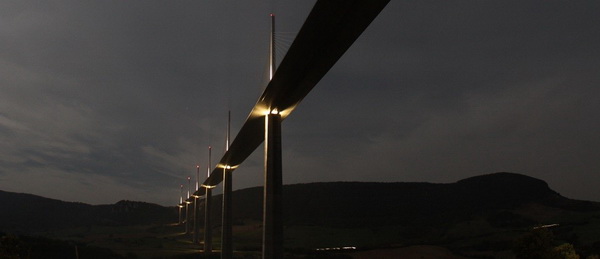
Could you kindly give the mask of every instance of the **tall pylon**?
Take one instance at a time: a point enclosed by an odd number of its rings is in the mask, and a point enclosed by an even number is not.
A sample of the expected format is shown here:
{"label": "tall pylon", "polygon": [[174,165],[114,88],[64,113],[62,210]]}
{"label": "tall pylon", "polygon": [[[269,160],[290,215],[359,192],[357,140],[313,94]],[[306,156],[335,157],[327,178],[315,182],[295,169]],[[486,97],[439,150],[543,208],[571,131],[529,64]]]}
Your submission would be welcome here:
{"label": "tall pylon", "polygon": [[[212,186],[203,186],[205,189],[205,207],[204,230],[204,253],[208,255],[208,254],[212,253],[212,229],[210,217],[212,208],[211,202],[212,196]],[[207,180],[210,176],[211,170],[211,145],[208,148],[209,153],[209,157],[207,165]]]}
{"label": "tall pylon", "polygon": [[[223,188],[222,211],[222,248],[221,259],[232,259],[233,255],[232,232],[232,171],[229,165],[225,165],[223,168]],[[230,143],[231,113],[230,110],[228,113],[227,135],[226,140],[226,153],[229,149]]]}
{"label": "tall pylon", "polygon": [[[200,197],[193,194],[194,201],[193,218],[193,236],[192,241],[195,245],[199,243],[199,221],[198,223],[199,217],[199,203],[200,203],[199,199]],[[196,165],[196,187],[194,193],[199,190],[200,182],[200,172],[199,174],[200,169],[200,165]]]}
{"label": "tall pylon", "polygon": [[190,222],[189,218],[190,214],[189,212],[190,202],[189,200],[191,196],[190,197],[191,185],[191,178],[189,175],[187,178],[188,183],[188,187],[187,198],[185,201],[186,206],[185,213],[186,213],[185,218],[185,232],[186,234],[190,234],[191,230],[190,229]]}
{"label": "tall pylon", "polygon": [[179,219],[178,223],[181,225],[183,222],[183,215],[182,211],[183,207],[183,184],[181,184],[180,187],[180,200],[178,205],[179,211]]}
{"label": "tall pylon", "polygon": [[[264,161],[264,187],[263,210],[263,236],[262,259],[276,259],[283,258],[283,230],[282,207],[282,165],[281,132],[281,116],[277,107],[270,107],[265,117],[265,129],[264,150],[265,154]],[[275,49],[275,15],[271,14],[271,40],[270,45],[271,55],[270,61],[271,81],[275,73],[276,68]]]}

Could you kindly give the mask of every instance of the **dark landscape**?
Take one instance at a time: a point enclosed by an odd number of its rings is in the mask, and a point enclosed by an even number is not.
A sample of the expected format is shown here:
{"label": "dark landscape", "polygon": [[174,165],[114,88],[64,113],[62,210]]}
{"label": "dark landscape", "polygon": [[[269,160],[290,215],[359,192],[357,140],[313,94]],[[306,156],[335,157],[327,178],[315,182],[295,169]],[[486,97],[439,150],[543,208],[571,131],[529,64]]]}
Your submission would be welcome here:
{"label": "dark landscape", "polygon": [[[284,191],[285,248],[288,258],[394,258],[400,255],[404,258],[514,258],[518,241],[531,234],[535,227],[550,226],[542,229],[552,234],[551,245],[571,244],[582,259],[600,253],[600,203],[569,199],[550,189],[544,181],[519,174],[507,173],[496,173],[465,179],[452,184],[335,182],[286,185]],[[18,253],[23,258],[76,258],[76,252],[83,258],[199,258],[201,247],[191,243],[191,236],[184,234],[184,226],[177,224],[178,212],[176,207],[167,207],[141,202],[123,201],[110,205],[93,205],[60,201],[27,194],[0,192],[0,226],[3,253]],[[237,258],[259,258],[262,239],[262,186],[234,191],[234,247]],[[221,195],[213,197],[214,246],[220,247],[220,213]],[[352,246],[355,250],[325,250]],[[10,244],[19,243],[18,249],[10,249]]]}

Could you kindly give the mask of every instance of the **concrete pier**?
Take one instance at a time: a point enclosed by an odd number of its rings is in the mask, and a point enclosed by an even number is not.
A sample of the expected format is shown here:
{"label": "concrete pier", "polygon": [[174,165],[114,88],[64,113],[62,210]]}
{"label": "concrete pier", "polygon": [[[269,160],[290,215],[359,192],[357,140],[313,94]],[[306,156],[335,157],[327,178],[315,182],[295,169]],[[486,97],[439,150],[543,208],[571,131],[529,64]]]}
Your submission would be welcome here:
{"label": "concrete pier", "polygon": [[282,171],[281,126],[281,115],[275,111],[265,116],[265,174],[263,216],[263,259],[278,259],[283,258],[283,239],[282,196]]}
{"label": "concrete pier", "polygon": [[212,252],[212,228],[210,220],[210,216],[212,208],[211,202],[212,196],[212,189],[210,188],[206,188],[205,203],[205,211],[204,232],[204,252],[207,254]]}
{"label": "concrete pier", "polygon": [[232,175],[232,171],[225,168],[223,170],[223,192],[222,215],[222,248],[221,259],[232,259],[233,255],[232,232]]}

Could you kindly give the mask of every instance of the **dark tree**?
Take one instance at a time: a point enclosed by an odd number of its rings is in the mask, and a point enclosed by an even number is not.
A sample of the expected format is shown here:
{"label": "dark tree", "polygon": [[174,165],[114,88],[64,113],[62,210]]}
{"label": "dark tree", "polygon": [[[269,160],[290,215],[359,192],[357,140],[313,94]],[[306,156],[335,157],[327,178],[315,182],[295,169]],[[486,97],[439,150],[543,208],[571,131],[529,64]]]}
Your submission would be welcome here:
{"label": "dark tree", "polygon": [[561,254],[557,252],[554,248],[554,239],[553,235],[551,231],[545,228],[537,228],[515,241],[515,245],[513,251],[518,259],[558,259],[562,258]]}

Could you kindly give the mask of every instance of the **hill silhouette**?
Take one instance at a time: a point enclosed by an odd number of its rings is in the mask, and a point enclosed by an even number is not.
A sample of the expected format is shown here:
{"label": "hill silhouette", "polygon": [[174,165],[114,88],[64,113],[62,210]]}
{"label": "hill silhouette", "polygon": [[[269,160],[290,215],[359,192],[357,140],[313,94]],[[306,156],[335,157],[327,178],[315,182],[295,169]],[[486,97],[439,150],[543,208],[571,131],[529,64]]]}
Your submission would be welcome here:
{"label": "hill silhouette", "polygon": [[92,205],[75,202],[67,202],[51,199],[29,194],[15,193],[0,191],[0,231],[22,234],[34,233],[85,226],[97,225],[116,226],[123,225],[150,224],[172,222],[177,216],[177,210],[150,203],[123,200],[111,205]]}
{"label": "hill silhouette", "polygon": [[[598,203],[572,200],[564,197],[549,188],[546,182],[524,175],[504,172],[473,177],[447,184],[415,183],[330,182],[284,185],[284,214],[286,225],[293,225],[349,227],[358,225],[365,226],[410,225],[434,225],[449,224],[488,212],[507,210],[531,203],[568,210],[599,210]],[[66,202],[33,195],[0,191],[0,230],[21,233],[28,233],[92,225],[124,225],[164,223],[177,221],[177,210],[173,207],[164,207],[150,203],[130,201],[121,201],[111,205],[92,205],[74,202]],[[233,195],[234,205],[234,219],[238,222],[248,219],[262,221],[262,205],[263,187],[255,187],[235,191]],[[221,195],[216,195],[213,202],[215,208],[212,217],[220,218]]]}
{"label": "hill silhouette", "polygon": [[[381,247],[401,245],[438,245],[466,254],[476,251],[509,251],[514,240],[536,225],[556,224],[554,231],[558,239],[586,247],[591,251],[600,251],[600,233],[592,229],[600,229],[600,203],[567,199],[548,187],[547,182],[527,176],[513,173],[495,173],[469,178],[448,184],[414,183],[332,182],[285,185],[283,189],[286,248],[312,249],[320,247],[331,247],[350,244],[362,247]],[[178,217],[176,208],[141,202],[123,201],[110,205],[93,205],[55,200],[32,195],[0,191],[0,232],[23,234],[33,234],[87,226],[121,226],[129,231],[135,228],[125,228],[134,225],[157,225],[176,222]],[[239,249],[260,250],[263,188],[256,187],[233,191],[234,235],[242,235],[236,242]],[[221,208],[221,195],[214,195],[212,216],[214,232],[218,236]],[[168,239],[144,239],[138,236],[136,241],[131,241],[134,245],[152,244],[157,247]],[[169,227],[154,227],[147,233],[157,236],[164,231],[182,232],[182,226]],[[123,247],[125,235],[107,239],[122,252],[126,252]],[[95,231],[78,230],[83,239],[91,236],[98,237]],[[203,201],[201,201],[200,221],[203,221]]]}
{"label": "hill silhouette", "polygon": [[[286,247],[310,248],[344,246],[350,244],[361,247],[377,247],[432,244],[449,248],[464,255],[482,255],[494,257],[493,251],[510,251],[514,241],[536,226],[552,224],[558,240],[577,244],[597,253],[600,245],[600,232],[592,230],[600,228],[600,203],[568,199],[550,188],[547,183],[541,180],[520,174],[502,172],[472,177],[448,184],[418,183],[380,183],[346,182],[313,183],[286,185],[283,190]],[[257,187],[235,191],[233,195],[233,210],[234,222],[242,227],[250,222],[261,222],[263,187]],[[214,196],[213,227],[218,229],[221,210],[221,196]],[[260,248],[260,240],[253,245]],[[258,228],[256,235],[261,234]]]}
{"label": "hill silhouette", "polygon": [[[359,225],[364,226],[407,225],[428,225],[449,224],[480,214],[511,209],[527,204],[536,204],[568,210],[599,210],[598,203],[572,200],[564,197],[549,188],[547,183],[541,180],[520,174],[502,172],[474,177],[448,184],[418,183],[386,183],[340,182],[296,184],[284,186],[284,212],[286,225],[310,225],[348,227]],[[238,220],[249,219],[262,220],[262,186],[234,191],[234,218]],[[221,209],[215,209],[213,217],[219,218]],[[221,197],[216,195],[216,207],[220,206]]]}

